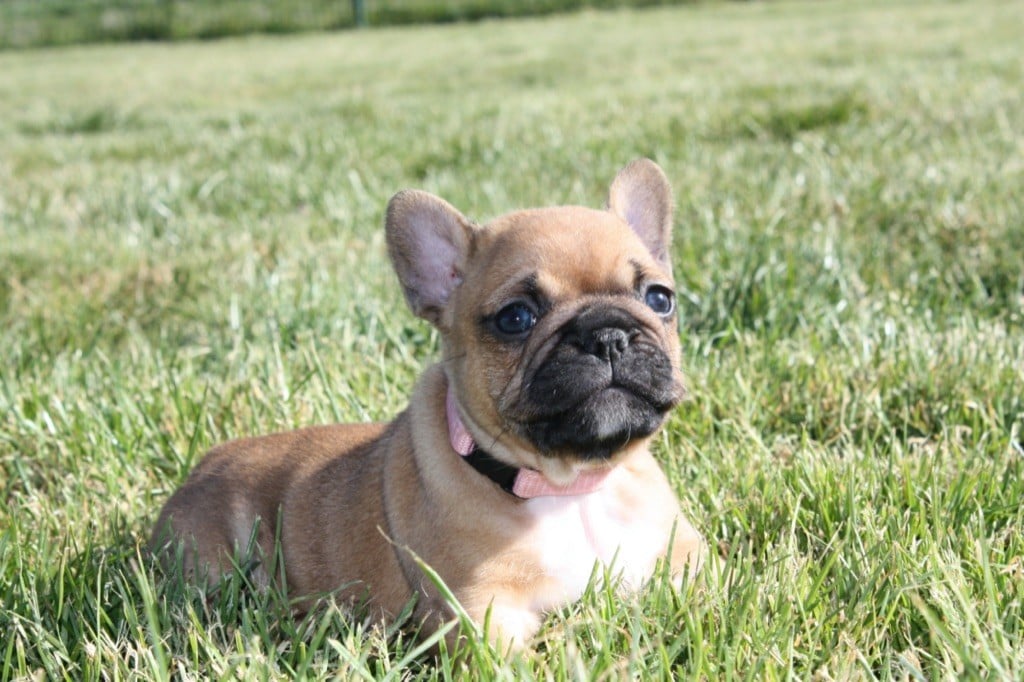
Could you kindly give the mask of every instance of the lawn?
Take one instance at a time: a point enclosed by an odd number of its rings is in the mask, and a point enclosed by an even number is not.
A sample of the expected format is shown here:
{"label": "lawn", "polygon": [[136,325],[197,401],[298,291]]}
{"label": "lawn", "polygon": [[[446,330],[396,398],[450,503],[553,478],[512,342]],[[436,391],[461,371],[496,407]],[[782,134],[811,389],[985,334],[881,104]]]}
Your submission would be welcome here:
{"label": "lawn", "polygon": [[362,19],[364,24],[372,26],[468,21],[506,17],[538,16],[588,8],[618,8],[692,3],[696,0],[362,0],[362,17],[357,16],[357,2],[350,0],[1,0],[0,5],[0,49],[142,40],[205,40],[260,32],[274,34],[353,28]]}
{"label": "lawn", "polygon": [[[0,53],[0,679],[448,678],[468,667],[477,678],[1020,679],[1024,674],[1024,108],[1019,4],[1012,2],[782,2],[580,13],[539,19],[189,43],[118,45]],[[571,202],[599,206],[615,170],[641,154],[657,159],[673,182],[678,205],[674,251],[690,399],[674,413],[655,448],[685,508],[716,549],[707,570],[678,593],[661,579],[633,600],[600,589],[549,618],[532,653],[505,658],[474,642],[456,659],[424,660],[402,633],[373,631],[329,608],[301,621],[288,616],[277,595],[250,594],[234,580],[206,598],[162,577],[141,549],[158,509],[207,447],[226,438],[332,421],[388,419],[402,408],[415,375],[438,355],[437,336],[406,310],[384,251],[381,214],[391,193],[410,186],[434,191],[480,221],[520,206]]]}

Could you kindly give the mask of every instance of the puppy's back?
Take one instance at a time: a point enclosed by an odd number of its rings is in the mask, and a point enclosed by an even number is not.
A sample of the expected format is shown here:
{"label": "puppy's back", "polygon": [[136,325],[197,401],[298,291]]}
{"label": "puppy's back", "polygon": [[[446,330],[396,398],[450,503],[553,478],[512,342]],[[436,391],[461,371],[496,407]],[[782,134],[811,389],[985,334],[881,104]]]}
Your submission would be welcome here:
{"label": "puppy's back", "polygon": [[[173,570],[181,549],[181,568],[188,578],[201,578],[207,575],[214,579],[231,570],[235,560],[251,560],[253,578],[258,584],[267,585],[271,577],[264,568],[273,554],[280,512],[286,492],[294,481],[354,452],[364,453],[373,449],[365,447],[380,437],[386,424],[347,424],[309,427],[295,431],[230,441],[212,448],[191,473],[185,484],[171,496],[161,512],[150,540],[150,547]],[[353,461],[344,463],[357,468],[360,463]]]}

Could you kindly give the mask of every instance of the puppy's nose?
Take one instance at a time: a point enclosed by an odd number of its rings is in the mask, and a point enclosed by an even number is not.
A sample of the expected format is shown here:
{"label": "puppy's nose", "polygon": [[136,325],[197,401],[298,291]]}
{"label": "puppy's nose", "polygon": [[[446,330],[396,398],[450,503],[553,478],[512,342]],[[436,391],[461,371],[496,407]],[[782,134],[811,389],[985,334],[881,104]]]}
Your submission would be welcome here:
{"label": "puppy's nose", "polygon": [[584,310],[563,329],[564,341],[574,346],[582,353],[596,357],[606,362],[613,363],[620,359],[641,332],[639,323],[632,315],[616,307],[592,307]]}
{"label": "puppy's nose", "polygon": [[607,362],[613,362],[619,359],[635,336],[637,332],[630,332],[619,327],[604,327],[592,331],[589,336],[584,339],[582,344],[584,351],[591,355],[598,357]]}

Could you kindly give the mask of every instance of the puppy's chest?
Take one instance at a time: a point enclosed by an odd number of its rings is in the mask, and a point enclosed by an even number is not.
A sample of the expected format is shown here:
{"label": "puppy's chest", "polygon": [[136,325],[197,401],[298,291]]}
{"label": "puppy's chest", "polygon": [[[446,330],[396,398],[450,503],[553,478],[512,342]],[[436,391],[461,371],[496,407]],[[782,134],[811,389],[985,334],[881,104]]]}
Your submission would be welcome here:
{"label": "puppy's chest", "polygon": [[611,494],[600,491],[594,494],[577,497],[545,497],[529,500],[525,505],[533,523],[526,541],[541,573],[543,587],[534,597],[534,608],[546,610],[581,597],[598,561],[628,589],[637,587],[650,576],[657,558],[662,553],[664,540],[658,523],[650,523],[636,510],[627,508]]}

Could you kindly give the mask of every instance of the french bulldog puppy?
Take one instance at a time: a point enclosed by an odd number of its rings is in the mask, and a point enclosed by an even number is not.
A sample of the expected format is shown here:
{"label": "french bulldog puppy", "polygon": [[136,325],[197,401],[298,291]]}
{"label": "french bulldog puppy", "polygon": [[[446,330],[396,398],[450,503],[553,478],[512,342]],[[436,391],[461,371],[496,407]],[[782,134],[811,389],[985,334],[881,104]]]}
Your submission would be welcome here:
{"label": "french bulldog puppy", "polygon": [[477,624],[489,614],[489,636],[500,645],[527,646],[546,612],[580,598],[597,563],[628,588],[641,586],[664,558],[675,576],[696,572],[706,548],[701,536],[681,514],[677,499],[647,446],[671,409],[684,397],[670,257],[672,202],[669,182],[656,164],[643,158],[622,169],[611,185],[607,211],[571,206],[516,211],[479,227],[442,199],[422,191],[404,190],[390,200],[386,217],[387,248],[410,308],[439,329],[445,357],[420,377],[407,408],[390,424],[331,425],[229,442],[211,450],[162,509],[150,544],[168,560],[183,559],[187,576],[217,578],[244,559],[256,583],[283,582],[292,596],[359,602],[384,619],[397,616],[415,596],[414,615],[429,633],[456,615],[414,558],[432,567]]}

